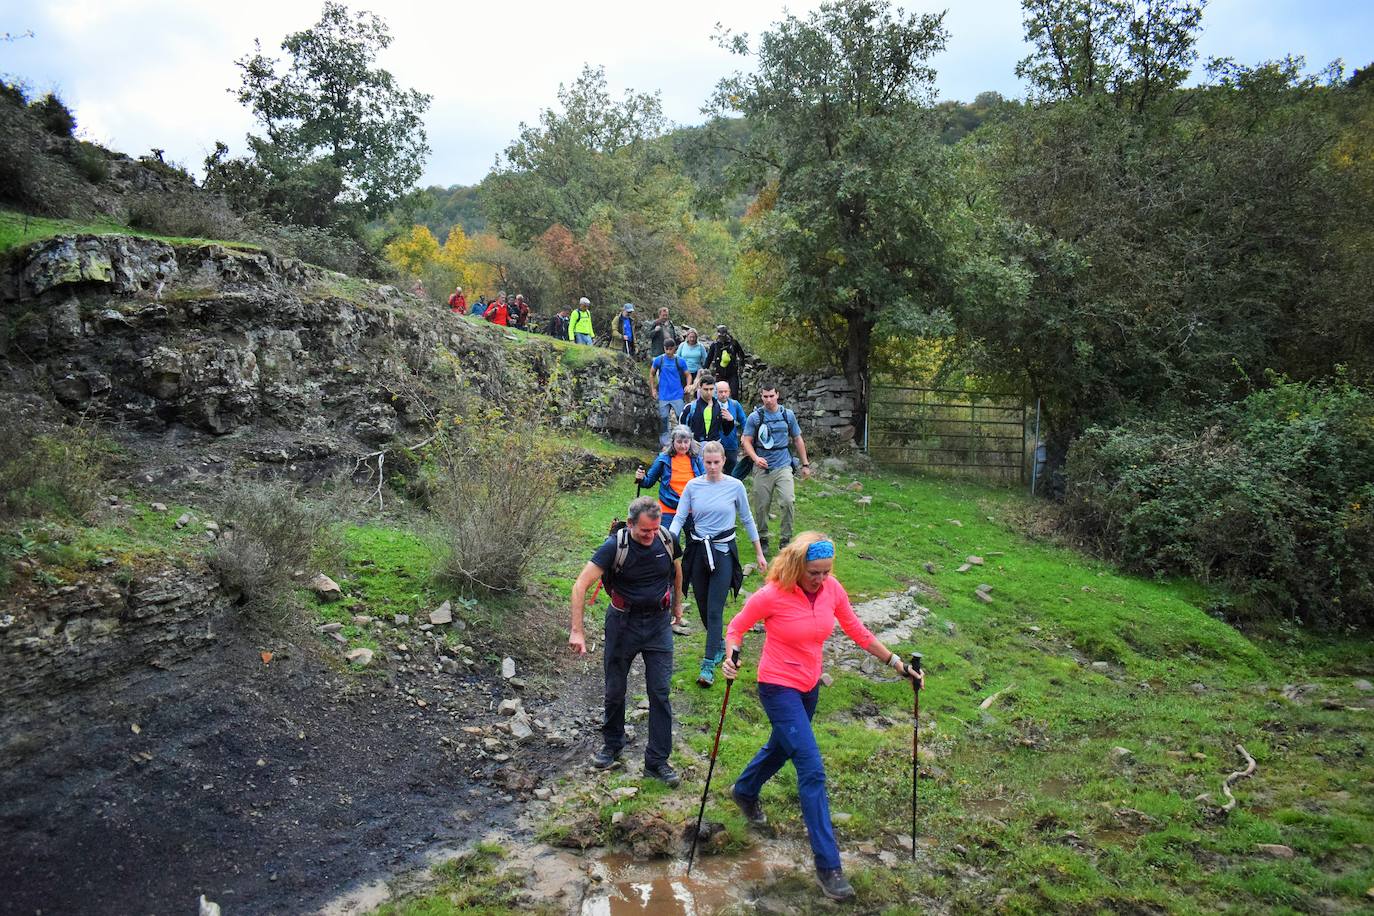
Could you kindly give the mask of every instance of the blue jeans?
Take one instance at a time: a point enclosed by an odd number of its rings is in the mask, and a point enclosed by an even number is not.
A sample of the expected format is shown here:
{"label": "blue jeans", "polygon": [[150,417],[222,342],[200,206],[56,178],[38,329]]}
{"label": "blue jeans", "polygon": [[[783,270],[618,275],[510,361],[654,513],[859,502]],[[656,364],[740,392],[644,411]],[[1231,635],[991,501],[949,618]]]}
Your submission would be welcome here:
{"label": "blue jeans", "polygon": [[798,792],[816,869],[839,869],[841,863],[830,814],[823,762],[810,724],[817,705],[819,685],[804,693],[794,688],[761,682],[757,686],[760,701],[772,726],[771,737],[735,781],[735,791],[744,798],[757,799],[766,781],[776,774],[788,760],[792,761],[797,776]]}
{"label": "blue jeans", "polygon": [[574,336],[575,344],[592,345],[593,341],[592,335],[578,332],[575,332]]}
{"label": "blue jeans", "polygon": [[659,400],[658,405],[661,424],[660,441],[660,447],[666,446],[669,441],[671,429],[678,422],[677,418],[685,406],[684,399],[679,398],[671,400]]}
{"label": "blue jeans", "polygon": [[648,739],[644,760],[647,767],[656,767],[668,761],[672,743],[672,711],[669,695],[673,661],[673,647],[670,611],[627,612],[608,607],[606,611],[604,648],[605,701],[602,731],[604,747],[617,755],[625,745],[625,703],[629,670],[635,655],[643,655],[649,707]]}
{"label": "blue jeans", "polygon": [[711,570],[708,564],[704,544],[699,544],[699,551],[695,556],[692,569],[687,571],[701,621],[707,633],[705,656],[709,659],[723,658],[724,647],[723,632],[723,612],[728,596],[735,563],[734,542],[719,545],[726,550],[715,550],[715,571]]}

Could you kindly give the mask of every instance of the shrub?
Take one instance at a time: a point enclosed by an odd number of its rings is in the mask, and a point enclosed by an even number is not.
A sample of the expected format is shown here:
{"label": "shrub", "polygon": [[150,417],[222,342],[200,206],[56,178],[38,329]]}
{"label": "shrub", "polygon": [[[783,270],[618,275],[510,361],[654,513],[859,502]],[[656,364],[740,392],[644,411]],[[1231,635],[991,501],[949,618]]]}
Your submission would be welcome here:
{"label": "shrub", "polygon": [[312,563],[332,564],[341,553],[341,545],[330,529],[332,518],[328,507],[306,499],[283,484],[256,482],[236,485],[225,491],[221,512],[225,526],[211,553],[210,564],[217,572],[226,591],[239,594],[251,610],[269,610],[283,605],[291,592],[294,571],[311,568]]}
{"label": "shrub", "polygon": [[1161,574],[1180,573],[1227,582],[1254,610],[1292,613],[1311,621],[1374,621],[1374,518],[1374,396],[1341,381],[1322,386],[1281,381],[1241,402],[1206,414],[1181,414],[1161,420],[1139,420],[1111,428],[1091,428],[1069,450],[1067,502],[1071,524],[1102,551],[1134,569]]}
{"label": "shrub", "polygon": [[75,117],[63,102],[51,92],[33,103],[29,107],[40,123],[49,132],[57,136],[71,137],[76,127]]}
{"label": "shrub", "polygon": [[84,141],[78,141],[68,152],[68,157],[76,171],[89,181],[97,184],[108,179],[110,175],[110,168],[109,161],[104,151],[94,144]]}
{"label": "shrub", "polygon": [[15,406],[0,407],[0,428],[6,431],[0,438],[0,515],[10,518],[55,515],[77,519],[95,507],[111,447],[84,423],[45,429],[22,415]]}
{"label": "shrub", "polygon": [[218,196],[192,190],[182,191],[149,191],[131,197],[128,211],[128,223],[133,228],[161,235],[220,240],[241,240],[247,233],[244,224]]}
{"label": "shrub", "polygon": [[465,591],[503,592],[520,588],[532,563],[551,548],[558,538],[551,521],[559,490],[557,443],[549,432],[532,422],[519,422],[506,429],[493,423],[480,424],[483,430],[439,433],[430,452],[428,488],[430,509],[435,525],[436,575],[443,581]]}
{"label": "shrub", "polygon": [[21,108],[27,107],[28,102],[26,93],[22,85],[0,80],[0,101]]}
{"label": "shrub", "polygon": [[363,244],[348,236],[322,228],[279,224],[256,218],[253,222],[252,240],[282,256],[295,258],[317,266],[355,276],[374,276],[377,259]]}

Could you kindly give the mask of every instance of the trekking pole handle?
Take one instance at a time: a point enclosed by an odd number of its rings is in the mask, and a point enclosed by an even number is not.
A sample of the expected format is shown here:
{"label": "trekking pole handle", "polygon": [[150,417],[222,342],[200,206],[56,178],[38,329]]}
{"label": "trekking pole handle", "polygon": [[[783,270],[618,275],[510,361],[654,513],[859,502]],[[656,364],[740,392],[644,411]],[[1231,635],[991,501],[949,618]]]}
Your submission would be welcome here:
{"label": "trekking pole handle", "polygon": [[[918,675],[922,673],[922,665],[923,657],[921,653],[912,653],[908,662],[908,667]],[[920,680],[913,678],[914,689],[919,691],[921,687]]]}
{"label": "trekking pole handle", "polygon": [[[739,664],[741,651],[739,647],[736,647],[731,654],[731,663],[737,670]],[[729,677],[727,681],[733,682],[734,677]]]}

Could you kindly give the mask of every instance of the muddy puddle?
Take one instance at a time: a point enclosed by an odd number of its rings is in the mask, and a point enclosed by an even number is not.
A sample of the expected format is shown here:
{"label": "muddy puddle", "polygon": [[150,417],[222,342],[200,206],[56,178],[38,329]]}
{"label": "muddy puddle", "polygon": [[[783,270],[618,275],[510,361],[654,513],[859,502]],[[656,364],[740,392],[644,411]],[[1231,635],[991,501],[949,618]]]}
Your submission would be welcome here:
{"label": "muddy puddle", "polygon": [[703,916],[736,907],[744,911],[752,910],[749,901],[759,888],[768,886],[785,875],[801,871],[810,860],[810,851],[784,844],[769,843],[759,845],[735,855],[712,856],[697,860],[688,876],[685,860],[657,860],[649,862],[618,854],[604,856],[589,868],[594,881],[583,899],[580,913],[584,916],[627,916],[643,914],[658,916]]}

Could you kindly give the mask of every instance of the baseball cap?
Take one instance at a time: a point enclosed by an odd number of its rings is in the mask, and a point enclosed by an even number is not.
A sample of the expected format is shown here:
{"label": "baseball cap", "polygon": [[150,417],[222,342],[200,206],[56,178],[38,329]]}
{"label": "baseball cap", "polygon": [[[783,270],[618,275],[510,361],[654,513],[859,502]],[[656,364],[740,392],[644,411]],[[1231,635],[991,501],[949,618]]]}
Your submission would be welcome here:
{"label": "baseball cap", "polygon": [[587,297],[583,297],[579,299],[579,304],[584,305],[590,305],[590,301]]}
{"label": "baseball cap", "polygon": [[625,303],[623,307],[625,311],[631,312],[635,311],[635,306],[631,303]]}

